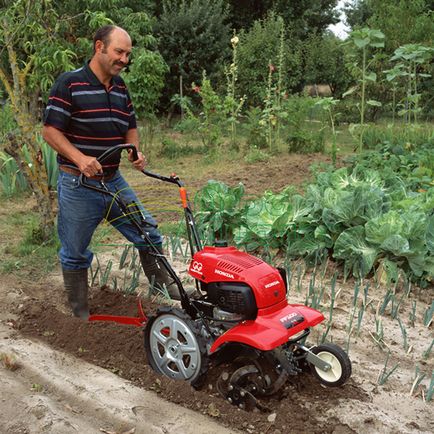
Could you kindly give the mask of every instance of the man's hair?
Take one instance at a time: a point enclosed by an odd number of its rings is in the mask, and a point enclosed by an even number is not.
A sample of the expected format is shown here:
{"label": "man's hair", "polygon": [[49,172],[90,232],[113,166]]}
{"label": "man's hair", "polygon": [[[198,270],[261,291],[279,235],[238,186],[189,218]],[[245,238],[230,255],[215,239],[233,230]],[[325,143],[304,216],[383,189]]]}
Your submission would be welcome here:
{"label": "man's hair", "polygon": [[95,54],[95,50],[96,42],[99,40],[103,42],[104,46],[108,45],[110,41],[110,36],[113,31],[116,27],[117,26],[111,25],[105,25],[98,29],[95,34],[93,40],[93,51]]}

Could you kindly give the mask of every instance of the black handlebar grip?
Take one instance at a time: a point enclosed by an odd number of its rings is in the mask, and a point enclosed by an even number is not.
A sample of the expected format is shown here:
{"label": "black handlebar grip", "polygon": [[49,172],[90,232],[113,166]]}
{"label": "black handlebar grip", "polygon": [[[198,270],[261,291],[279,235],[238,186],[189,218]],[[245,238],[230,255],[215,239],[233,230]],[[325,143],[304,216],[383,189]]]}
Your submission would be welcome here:
{"label": "black handlebar grip", "polygon": [[121,145],[116,145],[112,147],[111,147],[101,154],[97,159],[99,163],[103,162],[110,156],[114,153],[119,152],[126,149],[132,151],[133,159],[135,162],[138,158],[138,154],[135,145],[131,144],[119,144]]}
{"label": "black handlebar grip", "polygon": [[132,149],[131,147],[133,157],[133,161],[136,161],[138,158],[138,153],[136,148],[135,145]]}

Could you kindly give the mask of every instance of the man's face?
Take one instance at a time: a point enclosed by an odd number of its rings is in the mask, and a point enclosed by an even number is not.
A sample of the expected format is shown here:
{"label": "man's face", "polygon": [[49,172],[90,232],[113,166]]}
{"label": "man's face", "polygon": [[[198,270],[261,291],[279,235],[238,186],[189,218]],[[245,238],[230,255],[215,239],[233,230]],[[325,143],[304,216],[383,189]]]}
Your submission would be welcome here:
{"label": "man's face", "polygon": [[96,48],[96,53],[98,57],[98,60],[103,70],[110,76],[117,76],[128,63],[132,47],[131,39],[127,33],[121,29],[115,29],[110,35],[109,43],[105,44],[101,41],[97,41]]}

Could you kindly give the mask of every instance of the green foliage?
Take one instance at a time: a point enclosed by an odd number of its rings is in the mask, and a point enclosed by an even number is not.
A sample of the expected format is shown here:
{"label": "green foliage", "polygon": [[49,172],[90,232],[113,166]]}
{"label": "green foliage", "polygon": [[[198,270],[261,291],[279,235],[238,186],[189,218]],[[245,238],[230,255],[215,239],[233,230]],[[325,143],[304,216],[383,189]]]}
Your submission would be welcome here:
{"label": "green foliage", "polygon": [[238,117],[244,102],[242,97],[238,102],[234,95],[234,84],[228,87],[228,93],[224,96],[220,96],[213,88],[204,70],[201,85],[192,84],[193,91],[197,93],[200,99],[200,112],[195,114],[185,98],[181,101],[184,112],[185,111],[189,126],[195,128],[199,135],[205,148],[209,151],[222,144],[224,136],[229,136],[233,145],[235,138],[235,127],[238,122]]}
{"label": "green foliage", "polygon": [[[198,0],[174,2],[166,0],[163,3],[163,9],[159,19],[155,24],[155,31],[159,41],[159,50],[169,68],[165,84],[165,96],[179,93],[180,76],[182,76],[184,85],[184,93],[189,91],[191,83],[200,81],[203,69],[207,72],[207,76],[214,80],[229,52],[229,42],[230,38],[229,27],[226,23],[227,11],[225,4],[222,0]],[[163,104],[169,105],[166,99]]]}
{"label": "green foliage", "polygon": [[22,192],[27,190],[28,186],[26,181],[24,177],[21,173],[14,159],[6,154],[0,151],[0,184],[2,196],[11,197]]}
{"label": "green foliage", "polygon": [[260,123],[262,116],[262,110],[258,107],[250,107],[245,114],[245,119],[243,123],[243,128],[246,135],[246,139],[248,148],[261,149],[267,147],[267,141],[264,129]]}
{"label": "green foliage", "polygon": [[407,89],[404,103],[400,105],[402,108],[397,114],[405,117],[409,123],[413,117],[414,123],[417,123],[418,114],[422,111],[419,102],[422,95],[418,91],[418,82],[422,79],[430,78],[431,74],[421,72],[421,67],[426,66],[427,68],[434,55],[434,48],[416,44],[406,44],[396,49],[391,59],[392,62],[397,62],[392,70],[386,71],[388,81],[393,81],[399,78],[405,80]]}
{"label": "green foliage", "polygon": [[324,152],[325,144],[324,129],[317,131],[309,130],[306,122],[315,104],[315,98],[292,96],[283,100],[283,110],[285,114],[285,129],[283,133],[285,142],[287,143],[289,152],[304,153]]}
{"label": "green foliage", "polygon": [[265,162],[269,160],[270,159],[270,155],[262,150],[254,146],[251,146],[247,152],[244,158],[245,161],[250,164],[258,162]]}
{"label": "green foliage", "polygon": [[0,267],[1,272],[10,273],[16,272],[22,268],[27,270],[36,279],[43,274],[53,270],[57,262],[57,253],[60,247],[60,243],[55,232],[52,232],[48,241],[41,229],[38,216],[32,212],[27,211],[22,213],[17,213],[10,217],[4,224],[9,231],[21,234],[22,238],[17,242],[11,245],[6,245],[4,251],[4,258]]}
{"label": "green foliage", "polygon": [[327,113],[328,120],[332,131],[332,162],[334,166],[336,163],[337,152],[336,139],[335,121],[336,113],[335,108],[340,101],[328,96],[327,98],[322,98],[315,103],[315,106],[318,106]]}
{"label": "green foliage", "polygon": [[209,150],[222,143],[224,126],[227,116],[225,109],[225,103],[224,98],[220,97],[213,88],[210,81],[207,77],[204,70],[200,87],[194,83],[192,85],[193,90],[200,96],[200,107],[201,111],[196,115],[187,104],[182,107],[186,113],[187,117],[195,126],[205,148]]}
{"label": "green foliage", "polygon": [[13,131],[16,128],[16,124],[10,104],[7,103],[1,106],[0,115],[0,141],[3,141],[8,133]]}
{"label": "green foliage", "polygon": [[164,86],[164,78],[165,74],[168,70],[167,66],[159,53],[142,49],[134,52],[134,58],[128,72],[125,76],[125,80],[128,86],[131,97],[134,102],[134,108],[139,117],[148,115],[153,113],[156,105],[161,96],[161,92]]}
{"label": "green foliage", "polygon": [[329,85],[333,95],[339,98],[348,87],[351,79],[345,66],[344,51],[341,40],[331,33],[328,32],[322,35],[318,34],[311,34],[303,46],[304,70],[303,78],[307,84],[325,84]]}
{"label": "green foliage", "polygon": [[[386,273],[389,280],[396,280],[402,273],[423,285],[432,280],[434,275],[434,186],[425,173],[416,180],[421,166],[429,158],[429,166],[433,165],[432,146],[428,145],[413,151],[404,150],[394,158],[390,158],[390,150],[386,149],[375,158],[373,154],[362,157],[351,167],[317,173],[315,182],[308,186],[303,197],[290,188],[276,194],[267,191],[262,197],[244,204],[241,200],[242,189],[235,196],[225,184],[212,182],[212,194],[207,190],[208,201],[199,204],[201,221],[211,235],[223,228],[225,236],[233,234],[235,243],[250,250],[282,249],[289,258],[302,256],[313,262],[330,255],[343,264],[345,276],[352,275],[360,279],[377,270]],[[223,214],[225,209],[229,210],[229,214]]]}
{"label": "green foliage", "polygon": [[286,27],[293,29],[298,38],[305,39],[310,33],[322,33],[330,24],[334,24],[338,22],[336,7],[338,0],[318,0],[314,2],[307,0],[299,0],[296,2],[289,2],[286,0],[263,0],[259,1],[245,0],[230,0],[230,13],[229,18],[233,26],[237,29],[247,29],[251,27],[255,20],[263,19],[272,11],[282,16],[284,20]]}
{"label": "green foliage", "polygon": [[[261,106],[266,98],[269,69],[270,64],[274,66],[279,65],[279,49],[281,45],[282,19],[274,14],[270,14],[265,20],[255,22],[252,28],[247,31],[243,30],[239,35],[240,41],[238,53],[238,74],[239,90],[241,95],[246,95],[247,104],[253,106]],[[280,89],[295,89],[299,84],[302,75],[301,62],[301,44],[287,32],[285,32],[283,51],[284,51],[284,59],[281,67],[282,81]]]}
{"label": "green foliage", "polygon": [[[409,191],[418,191],[422,189],[428,189],[433,186],[434,172],[434,139],[432,131],[431,131],[429,140],[424,144],[414,138],[421,139],[426,135],[416,132],[413,136],[405,128],[400,130],[400,134],[393,130],[388,132],[390,141],[386,141],[375,150],[364,153],[357,157],[353,158],[353,166],[375,169],[381,173],[389,175],[393,174],[404,180]],[[396,203],[400,207],[409,206],[417,196],[412,198],[403,197],[402,202]],[[416,202],[419,207],[424,210],[429,211],[429,200],[426,206],[421,202]]]}
{"label": "green foliage", "polygon": [[378,54],[373,52],[377,49],[384,47],[384,35],[380,30],[372,29],[366,27],[361,29],[352,31],[346,43],[348,50],[348,66],[353,76],[356,81],[356,85],[343,94],[344,97],[348,95],[352,94],[356,91],[360,91],[360,103],[357,104],[360,114],[360,131],[358,131],[359,141],[359,151],[362,152],[366,105],[374,106],[376,107],[381,106],[381,102],[374,100],[366,100],[366,87],[369,82],[376,82],[378,76],[374,71],[370,70],[370,66],[377,60]]}
{"label": "green foliage", "polygon": [[180,157],[195,154],[205,153],[205,149],[203,147],[199,146],[184,145],[180,144],[174,140],[166,137],[162,140],[162,144],[161,149],[158,156],[165,157],[172,159],[176,159]]}
{"label": "green foliage", "polygon": [[[27,90],[38,95],[40,91],[46,94],[57,76],[62,72],[74,69],[91,56],[91,39],[96,29],[103,25],[113,23],[125,27],[132,37],[135,47],[132,66],[129,75],[133,84],[133,92],[139,92],[154,103],[156,93],[161,89],[161,77],[164,72],[164,64],[158,54],[148,51],[154,42],[150,34],[151,28],[150,21],[146,14],[137,10],[142,2],[111,0],[60,2],[49,0],[42,2],[31,2],[20,0],[2,8],[7,25],[0,33],[0,41],[7,36],[8,29],[13,29],[15,48],[19,57],[19,62],[29,67]],[[143,70],[152,75],[147,81],[136,76]],[[0,66],[8,69],[0,56]],[[148,85],[150,97],[144,90]]]}
{"label": "green foliage", "polygon": [[372,15],[368,21],[368,25],[376,28],[380,28],[385,35],[385,50],[389,55],[400,46],[410,43],[415,43],[428,44],[432,43],[432,35],[434,32],[434,22],[432,18],[432,2],[429,0],[414,0],[410,1],[404,0],[385,0],[381,1],[369,1],[372,11]]}
{"label": "green foliage", "polygon": [[[416,149],[420,146],[431,143],[434,144],[434,133],[432,127],[420,125],[402,126],[394,124],[380,125],[369,124],[366,129],[363,136],[363,148],[372,150],[381,145],[386,144],[390,145],[390,147],[398,147],[410,149]],[[397,148],[397,152],[399,152],[399,148]]]}
{"label": "green foliage", "polygon": [[225,239],[232,235],[232,228],[238,226],[240,217],[240,211],[239,207],[244,191],[244,186],[240,183],[237,187],[231,188],[222,183],[216,181],[210,180],[205,187],[200,190],[196,195],[194,201],[196,209],[199,209],[196,215],[197,222],[201,231],[206,236],[202,237],[208,242],[213,242],[215,238]]}
{"label": "green foliage", "polygon": [[330,24],[335,24],[339,21],[337,8],[338,0],[318,0],[314,2],[307,0],[300,0],[296,2],[289,2],[285,0],[279,0],[274,2],[274,11],[282,16],[288,27],[294,28],[296,35],[302,40],[307,38],[310,33],[323,33]]}

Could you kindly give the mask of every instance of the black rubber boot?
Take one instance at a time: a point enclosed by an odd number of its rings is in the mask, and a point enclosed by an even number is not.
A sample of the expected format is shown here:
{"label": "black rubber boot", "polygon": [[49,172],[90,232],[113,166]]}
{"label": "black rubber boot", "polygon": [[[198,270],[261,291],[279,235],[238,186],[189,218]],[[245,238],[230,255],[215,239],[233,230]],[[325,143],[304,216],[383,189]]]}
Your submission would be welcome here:
{"label": "black rubber boot", "polygon": [[74,316],[87,320],[89,316],[88,299],[88,269],[69,270],[63,269],[64,286],[67,293],[68,300]]}
{"label": "black rubber boot", "polygon": [[[146,251],[139,250],[140,259],[142,266],[144,272],[150,283],[154,283],[157,288],[161,289],[165,286],[170,297],[174,300],[180,300],[180,296],[177,284],[175,283],[173,279],[169,274],[162,262],[159,258],[151,254]],[[162,254],[163,252],[161,247],[157,247],[158,251]]]}

